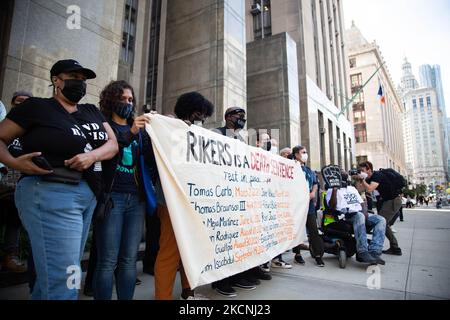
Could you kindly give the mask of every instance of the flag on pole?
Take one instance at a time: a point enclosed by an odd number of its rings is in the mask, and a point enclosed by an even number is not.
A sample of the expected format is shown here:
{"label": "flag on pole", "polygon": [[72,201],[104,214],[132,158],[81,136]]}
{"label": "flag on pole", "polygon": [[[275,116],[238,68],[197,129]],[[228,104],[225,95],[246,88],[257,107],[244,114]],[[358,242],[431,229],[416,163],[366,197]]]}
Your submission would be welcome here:
{"label": "flag on pole", "polygon": [[383,89],[380,83],[378,94],[380,101],[381,106],[385,106],[386,100],[384,94]]}

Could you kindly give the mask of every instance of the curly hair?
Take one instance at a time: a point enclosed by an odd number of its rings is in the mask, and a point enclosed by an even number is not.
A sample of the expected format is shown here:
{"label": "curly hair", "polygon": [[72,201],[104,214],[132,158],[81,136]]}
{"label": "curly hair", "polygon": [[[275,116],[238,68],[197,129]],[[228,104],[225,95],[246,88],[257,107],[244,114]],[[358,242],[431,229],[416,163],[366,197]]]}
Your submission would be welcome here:
{"label": "curly hair", "polygon": [[[108,84],[102,91],[100,95],[100,99],[99,103],[100,107],[100,110],[103,114],[108,121],[112,118],[112,114],[113,106],[117,105],[121,100],[124,90],[127,89],[131,90],[134,99],[135,97],[133,87],[125,81],[122,80],[118,81],[113,81]],[[136,103],[133,104],[136,106]]]}
{"label": "curly hair", "polygon": [[214,108],[213,104],[202,95],[197,92],[191,92],[183,94],[179,97],[174,108],[174,112],[179,119],[185,120],[189,120],[190,116],[196,112],[198,112],[206,116],[206,117],[210,117],[214,112]]}

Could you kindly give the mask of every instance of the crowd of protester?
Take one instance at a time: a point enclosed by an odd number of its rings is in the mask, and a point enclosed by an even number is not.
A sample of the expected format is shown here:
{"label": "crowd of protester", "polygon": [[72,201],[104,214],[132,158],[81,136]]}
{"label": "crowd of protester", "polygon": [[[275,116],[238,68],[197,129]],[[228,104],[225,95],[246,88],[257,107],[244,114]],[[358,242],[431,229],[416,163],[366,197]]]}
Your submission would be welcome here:
{"label": "crowd of protester", "polygon": [[[0,157],[2,217],[6,215],[3,267],[18,273],[29,272],[31,299],[78,299],[78,290],[67,285],[67,277],[71,267],[79,268],[89,231],[92,230],[89,264],[83,291],[97,300],[112,300],[115,285],[118,300],[133,300],[136,285],[140,283],[136,267],[140,243],[144,235],[146,245],[143,263],[145,272],[155,277],[154,295],[157,300],[169,300],[173,298],[173,290],[177,272],[181,275],[182,299],[202,299],[190,286],[185,273],[160,180],[150,137],[144,129],[151,120],[152,112],[140,116],[133,87],[125,81],[113,81],[102,90],[98,107],[92,104],[79,104],[87,90],[87,80],[96,78],[95,72],[81,66],[76,60],[61,60],[54,64],[49,74],[54,95],[50,98],[39,98],[26,91],[19,91],[14,94],[9,112],[0,103]],[[324,267],[324,245],[319,214],[327,208],[336,218],[341,217],[353,227],[357,251],[356,260],[362,263],[385,265],[382,254],[402,255],[401,249],[391,227],[401,207],[401,194],[389,186],[390,182],[382,172],[375,170],[370,162],[361,163],[357,172],[351,175],[341,171],[342,185],[332,186],[321,183],[321,177],[308,166],[308,149],[300,144],[279,150],[278,142],[267,133],[257,134],[256,146],[300,164],[308,185],[308,204],[306,224],[308,243],[300,243],[292,249],[294,263],[305,265],[301,250],[308,250],[318,267]],[[292,265],[284,260],[282,253],[268,262],[227,278],[212,283],[212,288],[225,297],[236,297],[239,290],[256,290],[261,281],[272,280],[271,269],[291,269]],[[201,125],[216,112],[214,105],[198,92],[188,92],[178,98],[172,116],[189,125]],[[246,142],[242,134],[246,125],[246,110],[239,107],[230,107],[224,114],[225,126],[213,130],[219,134]],[[149,208],[146,199],[143,177],[145,169],[149,169],[156,196],[156,209]],[[25,230],[30,241],[28,267],[19,258],[19,230]],[[385,235],[391,245],[388,250],[382,252]],[[372,242],[368,243],[366,230],[373,230]]]}

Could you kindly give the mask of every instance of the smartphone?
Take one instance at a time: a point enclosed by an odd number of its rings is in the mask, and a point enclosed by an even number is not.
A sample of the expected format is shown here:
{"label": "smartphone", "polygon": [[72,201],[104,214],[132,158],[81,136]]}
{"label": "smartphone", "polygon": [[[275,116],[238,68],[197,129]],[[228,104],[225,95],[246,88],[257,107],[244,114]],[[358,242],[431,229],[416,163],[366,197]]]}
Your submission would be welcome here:
{"label": "smartphone", "polygon": [[41,156],[37,156],[32,158],[33,163],[39,167],[40,168],[45,170],[52,171],[53,169],[53,168],[50,164],[45,158]]}

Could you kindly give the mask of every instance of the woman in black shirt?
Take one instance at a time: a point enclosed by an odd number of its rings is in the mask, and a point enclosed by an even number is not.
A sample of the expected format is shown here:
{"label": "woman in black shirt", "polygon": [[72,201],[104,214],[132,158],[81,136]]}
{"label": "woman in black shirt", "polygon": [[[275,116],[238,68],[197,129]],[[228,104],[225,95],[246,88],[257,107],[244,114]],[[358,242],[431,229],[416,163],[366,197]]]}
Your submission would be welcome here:
{"label": "woman in black shirt", "polygon": [[[103,114],[110,124],[117,138],[119,145],[119,153],[117,167],[115,171],[111,197],[114,203],[114,207],[106,218],[95,224],[95,236],[97,251],[97,264],[94,271],[93,290],[95,299],[104,300],[112,300],[112,295],[114,275],[118,300],[129,300],[133,299],[136,281],[136,264],[139,245],[142,238],[145,208],[145,200],[143,186],[141,181],[139,155],[143,151],[147,165],[156,168],[155,162],[150,142],[150,138],[144,129],[146,123],[150,121],[145,115],[134,118],[135,109],[134,90],[126,81],[114,81],[103,90],[100,96],[100,107]],[[139,138],[142,142],[142,151],[139,145]]]}
{"label": "woman in black shirt", "polygon": [[[102,178],[102,161],[113,158],[118,151],[118,146],[114,133],[99,111],[94,105],[78,103],[86,93],[86,80],[97,77],[93,71],[82,67],[79,63],[73,60],[60,60],[53,66],[50,73],[54,90],[53,99],[31,98],[12,110],[0,125],[0,161],[13,169],[21,171],[24,175],[17,185],[15,198],[20,218],[29,235],[36,267],[37,279],[32,295],[32,299],[77,299],[81,274],[80,263],[93,211],[96,205],[96,196],[101,192]],[[6,146],[19,136],[25,154],[15,159],[8,151]]]}

